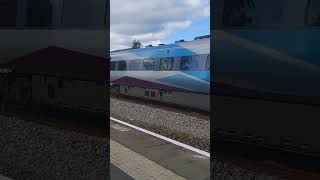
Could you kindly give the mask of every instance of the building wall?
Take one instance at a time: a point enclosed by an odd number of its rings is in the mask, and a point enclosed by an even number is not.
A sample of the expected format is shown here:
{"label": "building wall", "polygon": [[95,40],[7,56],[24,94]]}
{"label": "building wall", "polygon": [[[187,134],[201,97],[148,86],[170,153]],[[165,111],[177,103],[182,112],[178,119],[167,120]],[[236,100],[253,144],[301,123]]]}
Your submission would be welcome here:
{"label": "building wall", "polygon": [[[42,105],[50,105],[59,108],[65,108],[75,110],[85,110],[94,112],[99,111],[106,112],[108,107],[108,88],[106,83],[102,84],[98,84],[92,81],[86,81],[74,80],[60,79],[56,77],[43,76],[37,75],[33,75],[29,77],[16,77],[16,80],[8,87],[10,90],[10,102],[22,104],[27,104],[27,102],[31,102]],[[50,97],[50,87],[53,93]],[[60,80],[60,86],[58,85]]]}
{"label": "building wall", "polygon": [[161,99],[163,102],[180,104],[181,105],[185,106],[192,107],[208,111],[210,111],[210,95],[202,94],[193,94],[182,92],[173,91],[169,94],[170,93],[166,93],[162,95]]}
{"label": "building wall", "polygon": [[[53,77],[40,76],[32,76],[32,97],[34,102],[42,104],[42,103],[62,107],[74,109],[80,109],[92,111],[107,111],[108,105],[108,88],[106,84],[97,84],[96,82],[75,80],[57,79],[59,78]],[[50,96],[49,88],[53,88],[53,96]]]}
{"label": "building wall", "polygon": [[152,89],[136,87],[120,86],[112,86],[110,90],[111,93],[117,93],[125,95],[137,97],[147,99],[159,101],[171,104],[175,104],[177,105],[195,108],[203,110],[210,111],[210,95],[202,94],[194,94],[183,92],[174,91],[166,92],[161,94],[160,90],[156,89]]}
{"label": "building wall", "polygon": [[27,104],[31,99],[31,77],[27,76],[22,76],[24,77],[16,77],[10,80],[7,81],[9,81],[7,87],[4,88],[6,88],[8,99],[6,100],[10,102],[8,103],[21,104]]}

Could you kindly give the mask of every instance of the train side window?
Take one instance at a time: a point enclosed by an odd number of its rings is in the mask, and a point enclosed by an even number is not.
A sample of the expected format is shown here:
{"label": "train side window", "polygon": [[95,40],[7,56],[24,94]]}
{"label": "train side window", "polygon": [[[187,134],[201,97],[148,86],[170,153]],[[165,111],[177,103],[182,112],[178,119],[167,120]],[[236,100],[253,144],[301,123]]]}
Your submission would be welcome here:
{"label": "train side window", "polygon": [[309,0],[307,3],[307,8],[306,6],[307,11],[306,12],[306,16],[305,23],[309,26],[320,26],[320,1],[318,0]]}
{"label": "train side window", "polygon": [[[72,28],[87,28],[89,27],[93,29],[99,29],[104,27],[105,23],[106,6],[107,1],[94,1],[82,0],[69,0],[67,1],[63,1],[62,15],[61,19],[61,23],[63,27]],[[87,7],[85,8],[82,7]]]}
{"label": "train side window", "polygon": [[[271,0],[267,1],[257,0],[225,0],[224,3],[222,18],[222,22],[223,26],[228,27],[275,27],[279,26],[283,24],[284,16],[283,9],[284,11],[284,0]],[[272,9],[272,11],[269,10]]]}
{"label": "train side window", "polygon": [[207,56],[206,64],[206,68],[205,69],[209,71],[210,71],[210,55]]}
{"label": "train side window", "polygon": [[115,70],[115,61],[114,61],[110,63],[110,70]]}
{"label": "train side window", "polygon": [[182,56],[180,60],[180,70],[197,70],[198,68],[198,63],[200,56]]}
{"label": "train side window", "polygon": [[154,70],[154,67],[155,61],[151,59],[145,59],[147,60],[143,60],[143,70]]}
{"label": "train side window", "polygon": [[119,61],[118,64],[118,71],[126,71],[127,67],[126,61]]}
{"label": "train side window", "polygon": [[26,22],[25,27],[48,27],[51,25],[52,21],[52,6],[49,0],[37,0],[39,1],[31,0],[27,0],[26,3]]}
{"label": "train side window", "polygon": [[168,57],[164,58],[160,58],[160,65],[159,70],[172,70],[174,61],[174,58],[172,57]]}
{"label": "train side window", "polygon": [[17,0],[8,0],[4,1],[0,1],[0,27],[6,27],[4,28],[11,27],[15,27],[16,25],[17,7]]}
{"label": "train side window", "polygon": [[128,69],[132,71],[136,71],[140,70],[141,60],[130,60],[132,61],[127,61],[128,65]]}

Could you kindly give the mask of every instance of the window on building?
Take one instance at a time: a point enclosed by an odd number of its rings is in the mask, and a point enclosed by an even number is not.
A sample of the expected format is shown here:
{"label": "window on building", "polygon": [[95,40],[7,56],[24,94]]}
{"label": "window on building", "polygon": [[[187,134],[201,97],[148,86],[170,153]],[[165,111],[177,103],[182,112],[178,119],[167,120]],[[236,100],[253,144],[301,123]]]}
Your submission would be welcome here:
{"label": "window on building", "polygon": [[149,96],[149,91],[145,91],[145,96]]}
{"label": "window on building", "polygon": [[174,61],[174,58],[172,57],[168,57],[164,58],[161,58],[160,61],[160,65],[159,70],[165,70],[169,71],[167,70],[172,70]]}
{"label": "window on building", "polygon": [[198,64],[200,56],[182,56],[180,60],[180,70],[198,70]]}
{"label": "window on building", "polygon": [[58,79],[58,88],[63,88],[64,86],[64,81],[60,79],[59,81]]}
{"label": "window on building", "polygon": [[55,97],[54,87],[52,85],[48,85],[48,98],[52,99],[53,98]]}
{"label": "window on building", "polygon": [[118,71],[126,71],[127,69],[127,65],[126,61],[119,61],[118,64]]}
{"label": "window on building", "polygon": [[151,59],[145,59],[147,60],[143,60],[143,64],[142,69],[145,70],[154,70],[154,67],[155,61]]}

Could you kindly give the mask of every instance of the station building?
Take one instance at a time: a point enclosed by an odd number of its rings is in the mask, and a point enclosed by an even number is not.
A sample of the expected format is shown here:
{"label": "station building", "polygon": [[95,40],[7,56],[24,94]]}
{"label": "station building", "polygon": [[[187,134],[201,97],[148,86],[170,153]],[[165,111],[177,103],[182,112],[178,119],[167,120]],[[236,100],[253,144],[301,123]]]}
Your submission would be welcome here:
{"label": "station building", "polygon": [[21,106],[40,105],[45,105],[74,110],[82,110],[98,112],[107,112],[109,93],[107,66],[107,62],[106,58],[91,55],[58,47],[47,47],[33,52],[13,60],[0,66],[1,92],[1,97],[2,103],[16,104]]}

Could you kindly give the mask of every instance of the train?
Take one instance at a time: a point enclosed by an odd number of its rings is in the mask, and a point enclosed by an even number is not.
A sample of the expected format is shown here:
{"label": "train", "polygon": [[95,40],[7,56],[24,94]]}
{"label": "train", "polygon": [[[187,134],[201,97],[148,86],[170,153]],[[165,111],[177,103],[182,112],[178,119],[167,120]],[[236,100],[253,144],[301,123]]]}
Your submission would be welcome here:
{"label": "train", "polygon": [[18,58],[24,55],[50,46],[54,46],[90,54],[101,57],[105,57],[110,54],[105,51],[109,49],[108,37],[109,17],[109,1],[105,0],[90,1],[90,0],[69,1],[61,0],[1,0],[0,5],[0,49],[2,50],[0,54],[0,63],[8,62],[13,59]]}
{"label": "train", "polygon": [[212,84],[214,113],[212,131],[212,142],[234,142],[248,144],[313,156],[320,156],[319,130],[320,104],[320,53],[318,47],[320,36],[320,2],[315,0],[272,0],[268,1],[256,0],[226,0],[222,1],[213,1],[213,15],[211,32],[212,36],[213,76]]}
{"label": "train", "polygon": [[210,35],[196,37],[190,41],[179,40],[172,44],[160,44],[157,46],[147,46],[143,48],[134,48],[112,51],[110,54],[110,85],[111,93],[120,94],[129,96],[142,98],[168,104],[172,104],[196,109],[204,111],[210,111]]}
{"label": "train", "polygon": [[109,73],[107,73],[107,60],[109,57],[109,38],[108,34],[110,21],[110,2],[106,0],[99,0],[95,1],[87,0],[68,1],[62,0],[1,0],[0,5],[0,79],[0,98],[3,104],[13,104],[24,107],[32,107],[28,104],[40,105],[44,105],[56,108],[61,108],[75,111],[82,110],[94,112],[108,112],[108,85]]}

